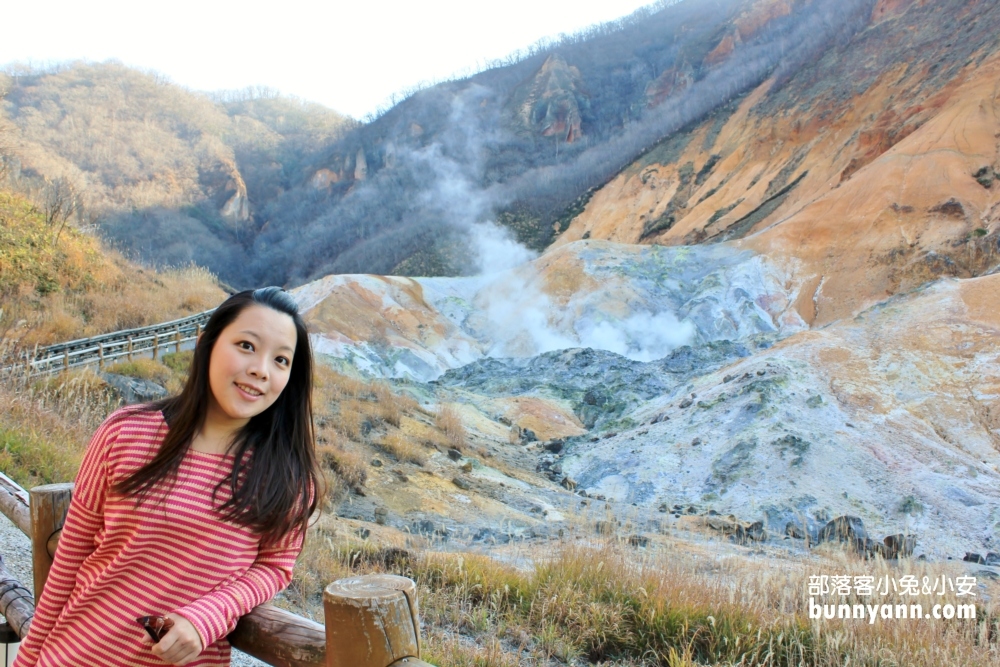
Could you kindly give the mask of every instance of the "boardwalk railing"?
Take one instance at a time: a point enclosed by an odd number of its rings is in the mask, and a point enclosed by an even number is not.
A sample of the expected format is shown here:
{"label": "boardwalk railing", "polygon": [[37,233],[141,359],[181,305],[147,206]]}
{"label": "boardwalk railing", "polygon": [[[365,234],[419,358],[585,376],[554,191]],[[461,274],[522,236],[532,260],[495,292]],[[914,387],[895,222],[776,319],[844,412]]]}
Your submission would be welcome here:
{"label": "boardwalk railing", "polygon": [[185,344],[196,340],[214,309],[188,317],[145,327],[119,331],[38,348],[32,351],[24,351],[16,358],[3,361],[3,370],[8,372],[20,368],[32,376],[57,373],[66,370],[96,364],[103,369],[104,364],[112,360],[124,358],[131,360],[135,357],[150,356],[155,359],[164,353],[172,351],[179,352]]}
{"label": "boardwalk railing", "polygon": [[[338,580],[329,585],[324,592],[325,626],[268,604],[257,607],[241,619],[228,638],[234,647],[268,664],[278,667],[433,667],[420,660],[419,619],[415,583],[408,578],[391,575],[370,575]],[[40,595],[57,549],[61,530],[72,495],[73,484],[56,484],[37,487],[27,492],[0,472],[0,511],[31,539],[35,595]],[[5,612],[8,624],[20,638],[26,637],[34,612],[34,598],[4,567],[0,557],[0,611]]]}

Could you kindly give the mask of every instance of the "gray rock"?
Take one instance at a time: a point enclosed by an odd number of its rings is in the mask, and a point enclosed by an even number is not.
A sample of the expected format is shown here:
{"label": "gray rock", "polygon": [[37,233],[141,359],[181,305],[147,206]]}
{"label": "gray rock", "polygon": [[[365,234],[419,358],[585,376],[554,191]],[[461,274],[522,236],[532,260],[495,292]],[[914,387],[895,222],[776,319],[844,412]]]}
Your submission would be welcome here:
{"label": "gray rock", "polygon": [[758,520],[746,527],[746,534],[749,539],[756,541],[766,541],[767,537],[766,530],[765,532],[763,522]]}
{"label": "gray rock", "polygon": [[459,476],[457,476],[452,479],[452,483],[459,488],[463,490],[468,490],[472,488],[471,482]]}
{"label": "gray rock", "polygon": [[784,534],[795,539],[805,539],[807,534],[797,522],[790,521],[786,524]]}
{"label": "gray rock", "polygon": [[415,521],[411,524],[411,532],[418,535],[427,536],[433,535],[438,528],[432,520],[424,519],[425,520]]}
{"label": "gray rock", "polygon": [[[444,373],[433,384],[462,388],[489,396],[510,396],[544,392],[569,401],[588,429],[599,430],[603,424],[615,421],[644,401],[667,394],[696,376],[721,368],[751,354],[745,343],[719,339],[695,346],[681,346],[662,359],[648,362],[635,361],[609,351],[582,348],[552,351],[529,358],[486,358]],[[766,337],[774,334],[759,334]]]}
{"label": "gray rock", "polygon": [[557,454],[561,452],[564,447],[564,441],[561,439],[556,439],[545,443],[544,448],[548,451]]}
{"label": "gray rock", "polygon": [[598,520],[595,525],[595,529],[598,534],[605,535],[610,535],[614,533],[616,529],[616,523],[612,520]]}
{"label": "gray rock", "polygon": [[916,536],[912,535],[897,534],[887,536],[883,538],[883,542],[884,548],[883,553],[886,558],[891,559],[911,556],[915,548],[917,541]]}
{"label": "gray rock", "polygon": [[100,376],[122,399],[127,404],[143,403],[165,398],[168,394],[167,389],[158,384],[147,380],[109,373],[101,373]]}
{"label": "gray rock", "polygon": [[852,542],[856,540],[863,540],[868,538],[863,522],[859,517],[848,515],[843,515],[832,520],[823,527],[819,534],[819,542],[831,541],[846,542]]}
{"label": "gray rock", "polygon": [[510,542],[511,538],[509,534],[497,532],[490,528],[484,527],[478,530],[472,537],[473,542],[489,542],[495,544],[506,544]]}
{"label": "gray rock", "polygon": [[881,543],[876,542],[868,537],[856,537],[848,541],[851,546],[856,553],[866,559],[870,559],[877,555],[885,557],[885,546]]}
{"label": "gray rock", "polygon": [[633,534],[627,538],[627,542],[630,546],[637,547],[647,547],[649,542],[648,537],[641,535],[637,534]]}

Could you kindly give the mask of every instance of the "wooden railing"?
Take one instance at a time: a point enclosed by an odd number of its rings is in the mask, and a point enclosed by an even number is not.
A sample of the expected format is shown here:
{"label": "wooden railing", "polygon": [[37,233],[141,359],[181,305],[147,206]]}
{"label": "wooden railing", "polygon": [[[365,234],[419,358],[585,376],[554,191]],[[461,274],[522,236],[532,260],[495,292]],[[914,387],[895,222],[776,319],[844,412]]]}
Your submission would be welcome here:
{"label": "wooden railing", "polygon": [[[268,664],[278,667],[433,667],[420,660],[419,619],[415,582],[407,578],[391,575],[368,575],[335,581],[324,590],[325,626],[268,604],[258,607],[242,618],[228,638],[234,647]],[[73,484],[54,484],[34,488],[27,492],[0,472],[0,511],[31,539],[35,596],[40,596],[57,548],[60,533],[72,496]],[[34,600],[23,586],[4,567],[0,557],[0,610],[5,610],[8,623],[19,637],[26,637],[34,612]]]}
{"label": "wooden railing", "polygon": [[214,309],[189,317],[140,328],[130,329],[23,351],[13,359],[3,360],[3,370],[7,372],[22,369],[31,376],[57,373],[62,371],[94,364],[103,369],[104,364],[115,359],[150,356],[154,359],[169,351],[179,352],[185,344],[196,340]]}

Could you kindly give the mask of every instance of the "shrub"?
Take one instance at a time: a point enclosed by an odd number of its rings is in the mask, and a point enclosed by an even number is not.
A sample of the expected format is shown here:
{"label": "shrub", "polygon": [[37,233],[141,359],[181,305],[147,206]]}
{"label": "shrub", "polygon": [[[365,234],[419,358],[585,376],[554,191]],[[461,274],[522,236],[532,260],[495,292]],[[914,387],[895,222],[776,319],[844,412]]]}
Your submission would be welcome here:
{"label": "shrub", "polygon": [[464,448],[466,441],[466,432],[463,424],[458,414],[452,407],[446,405],[438,411],[435,420],[435,424],[446,436],[450,445],[458,449]]}
{"label": "shrub", "polygon": [[397,461],[413,463],[422,466],[426,464],[427,460],[426,454],[419,444],[415,443],[410,437],[403,433],[398,431],[394,431],[386,435],[382,439],[375,443],[377,447],[394,457]]}

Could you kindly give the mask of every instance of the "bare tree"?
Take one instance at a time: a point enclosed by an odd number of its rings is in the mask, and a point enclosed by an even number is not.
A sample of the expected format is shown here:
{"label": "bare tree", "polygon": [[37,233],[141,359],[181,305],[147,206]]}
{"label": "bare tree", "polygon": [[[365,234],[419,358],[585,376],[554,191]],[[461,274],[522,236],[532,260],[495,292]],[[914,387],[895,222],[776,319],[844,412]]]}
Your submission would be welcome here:
{"label": "bare tree", "polygon": [[37,200],[47,223],[50,227],[59,227],[53,244],[58,243],[60,237],[70,220],[81,211],[80,198],[73,184],[66,177],[62,177],[46,182],[38,196]]}

